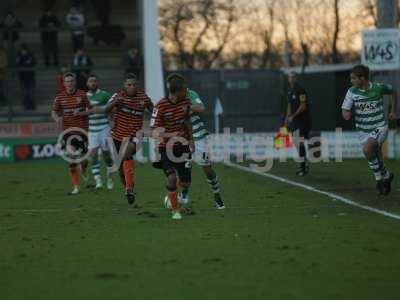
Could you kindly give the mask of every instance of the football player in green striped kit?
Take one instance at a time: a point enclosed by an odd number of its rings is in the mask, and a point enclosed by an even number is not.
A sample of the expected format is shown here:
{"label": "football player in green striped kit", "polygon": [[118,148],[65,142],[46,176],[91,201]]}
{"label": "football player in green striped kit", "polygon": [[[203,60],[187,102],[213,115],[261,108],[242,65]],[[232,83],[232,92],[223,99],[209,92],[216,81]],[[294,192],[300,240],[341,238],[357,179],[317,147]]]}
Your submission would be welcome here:
{"label": "football player in green striped kit", "polygon": [[[205,124],[200,115],[205,109],[204,105],[199,96],[196,92],[190,89],[187,89],[187,97],[192,103],[190,116],[190,120],[192,124],[192,134],[195,146],[194,158],[194,162],[201,166],[205,175],[206,175],[207,181],[214,195],[215,204],[217,209],[225,209],[224,202],[220,194],[220,189],[219,180],[217,175],[212,167],[207,140],[209,134],[205,126]],[[183,188],[177,200],[182,204],[187,204],[189,200],[188,196],[189,188]],[[167,79],[167,83],[175,78],[179,78],[185,80],[183,76],[174,72],[173,74],[169,75]]]}
{"label": "football player in green striped kit", "polygon": [[373,82],[369,81],[369,67],[362,65],[352,67],[350,79],[353,86],[349,89],[342,105],[342,115],[345,120],[350,120],[352,115],[352,109],[354,109],[354,114],[356,127],[360,134],[360,140],[363,152],[368,162],[369,166],[375,177],[378,191],[380,195],[388,195],[391,190],[391,183],[395,175],[388,171],[383,163],[382,146],[387,137],[388,128],[384,113],[383,95],[389,95],[390,99],[390,105],[389,120],[396,120],[396,98],[394,90],[390,85]]}
{"label": "football player in green striped kit", "polygon": [[[103,157],[107,167],[107,187],[109,190],[113,189],[114,185],[111,175],[112,166],[113,162],[111,157],[107,140],[110,136],[110,126],[108,117],[106,113],[89,114],[89,147],[91,162],[92,173],[95,180],[95,188],[100,190],[103,186],[103,182],[101,176],[101,167],[99,159],[99,151],[101,148]],[[87,81],[87,85],[88,89],[87,96],[90,102],[93,107],[101,107],[106,105],[111,97],[109,93],[99,88],[98,79],[96,75],[90,75]]]}

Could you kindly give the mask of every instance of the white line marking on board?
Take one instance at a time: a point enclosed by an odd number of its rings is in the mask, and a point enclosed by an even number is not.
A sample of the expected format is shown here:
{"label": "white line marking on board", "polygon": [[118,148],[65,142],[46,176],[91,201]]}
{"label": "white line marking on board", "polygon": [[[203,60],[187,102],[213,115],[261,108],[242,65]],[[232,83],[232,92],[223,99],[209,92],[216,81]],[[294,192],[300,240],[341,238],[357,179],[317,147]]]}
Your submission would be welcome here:
{"label": "white line marking on board", "polygon": [[282,182],[288,184],[295,186],[317,193],[330,197],[347,204],[353,206],[375,213],[391,218],[398,220],[400,220],[400,215],[396,214],[386,211],[378,209],[365,205],[355,202],[347,198],[334,193],[327,192],[313,187],[312,186],[293,181],[285,178],[256,170],[247,167],[232,163],[225,163],[226,165],[237,169],[255,174],[262,176]]}

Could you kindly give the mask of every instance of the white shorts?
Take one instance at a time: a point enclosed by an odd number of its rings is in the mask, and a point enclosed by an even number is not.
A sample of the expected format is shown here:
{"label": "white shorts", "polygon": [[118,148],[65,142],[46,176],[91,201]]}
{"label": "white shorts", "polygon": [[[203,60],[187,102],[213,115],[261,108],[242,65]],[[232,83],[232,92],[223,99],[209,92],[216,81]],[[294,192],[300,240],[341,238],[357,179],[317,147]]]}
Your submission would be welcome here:
{"label": "white shorts", "polygon": [[367,141],[367,140],[371,138],[377,141],[380,146],[384,143],[387,137],[388,133],[388,127],[386,126],[382,126],[384,127],[379,127],[377,128],[373,131],[369,133],[361,133],[360,136],[360,141],[363,146]]}
{"label": "white shorts", "polygon": [[211,165],[210,153],[208,144],[208,140],[206,136],[205,138],[201,139],[202,140],[195,141],[195,151],[193,157],[194,162],[199,165],[202,166],[207,166]]}
{"label": "white shorts", "polygon": [[103,131],[95,132],[89,132],[88,137],[88,146],[89,150],[91,150],[97,148],[101,148],[101,150],[105,151],[109,151],[109,148],[107,140],[111,135],[110,134],[110,127],[107,126],[107,127],[102,130]]}

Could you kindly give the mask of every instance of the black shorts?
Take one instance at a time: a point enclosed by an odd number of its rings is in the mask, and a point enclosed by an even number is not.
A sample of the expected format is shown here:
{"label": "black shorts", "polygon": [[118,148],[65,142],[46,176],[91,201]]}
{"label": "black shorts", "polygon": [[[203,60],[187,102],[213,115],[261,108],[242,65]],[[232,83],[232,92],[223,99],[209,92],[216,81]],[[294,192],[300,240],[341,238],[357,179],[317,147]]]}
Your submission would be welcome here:
{"label": "black shorts", "polygon": [[159,149],[159,151],[161,158],[160,162],[162,168],[164,172],[167,177],[171,174],[177,173],[180,181],[186,183],[191,183],[191,166],[192,168],[191,159],[191,154],[190,149],[188,145],[181,145],[179,146],[175,146],[171,152],[173,153],[173,157],[169,157],[166,148],[163,147]]}
{"label": "black shorts", "polygon": [[72,150],[77,153],[79,153],[79,156],[83,156],[87,154],[88,150],[88,136],[80,132],[72,132],[65,134],[62,138],[61,143],[61,147],[62,151],[67,149],[67,145],[72,146]]}
{"label": "black shorts", "polygon": [[[113,139],[113,140],[115,147],[116,151],[117,151],[116,155],[118,155],[120,151],[121,147],[123,143],[123,141],[118,141],[120,140]],[[135,142],[133,138],[130,138],[129,141],[129,143],[131,143],[135,144],[135,148],[136,147],[136,143]],[[133,159],[133,155],[136,153],[133,153],[129,158],[125,158],[125,160],[129,160]]]}
{"label": "black shorts", "polygon": [[299,137],[301,138],[305,138],[303,139],[308,140],[309,138],[311,127],[309,124],[293,124],[293,126],[290,126],[290,131],[292,134],[292,135],[298,131]]}
{"label": "black shorts", "polygon": [[113,140],[115,147],[116,151],[119,153],[122,143],[121,141],[114,139]]}

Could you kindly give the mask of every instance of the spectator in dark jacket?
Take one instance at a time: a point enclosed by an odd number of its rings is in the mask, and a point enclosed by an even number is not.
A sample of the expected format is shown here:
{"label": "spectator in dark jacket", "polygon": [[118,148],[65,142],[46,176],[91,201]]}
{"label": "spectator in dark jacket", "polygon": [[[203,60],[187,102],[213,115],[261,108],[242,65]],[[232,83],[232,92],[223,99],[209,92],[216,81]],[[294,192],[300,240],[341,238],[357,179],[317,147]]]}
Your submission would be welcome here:
{"label": "spectator in dark jacket", "polygon": [[71,30],[72,38],[73,50],[75,51],[84,47],[85,30],[84,25],[85,27],[85,16],[80,12],[78,8],[74,7],[72,7],[66,17],[66,21],[69,26]]}
{"label": "spectator in dark jacket", "polygon": [[86,82],[90,74],[90,70],[93,63],[91,59],[86,53],[84,49],[80,49],[78,50],[77,50],[73,58],[72,65],[72,69],[76,75],[77,83],[77,88],[83,90],[87,90]]}
{"label": "spectator in dark jacket", "polygon": [[50,57],[52,57],[54,65],[57,66],[59,62],[58,59],[58,29],[61,25],[59,20],[55,14],[49,9],[42,15],[39,21],[39,26],[42,31],[41,33],[41,37],[44,57],[46,66],[50,66]]}
{"label": "spectator in dark jacket", "polygon": [[13,43],[19,39],[19,35],[18,31],[12,29],[20,28],[24,27],[23,26],[22,22],[19,21],[13,12],[9,11],[6,15],[4,19],[0,24],[0,28],[6,29],[3,34],[3,40],[7,42],[8,42],[10,38],[9,33],[11,29],[11,40]]}
{"label": "spectator in dark jacket", "polygon": [[4,83],[6,76],[8,64],[8,56],[6,51],[0,44],[0,106],[2,106],[6,104],[5,90]]}
{"label": "spectator in dark jacket", "polygon": [[131,73],[135,74],[137,78],[140,78],[140,76],[142,68],[142,59],[137,48],[133,47],[131,47],[123,57],[122,60],[122,65],[125,69],[125,74]]}
{"label": "spectator in dark jacket", "polygon": [[23,101],[24,108],[27,110],[35,110],[34,92],[35,94],[35,70],[30,68],[34,68],[36,64],[36,61],[32,53],[29,48],[26,44],[22,44],[18,52],[16,59],[16,66],[22,68],[29,68],[27,69],[23,69],[18,71],[18,75],[21,86]]}

